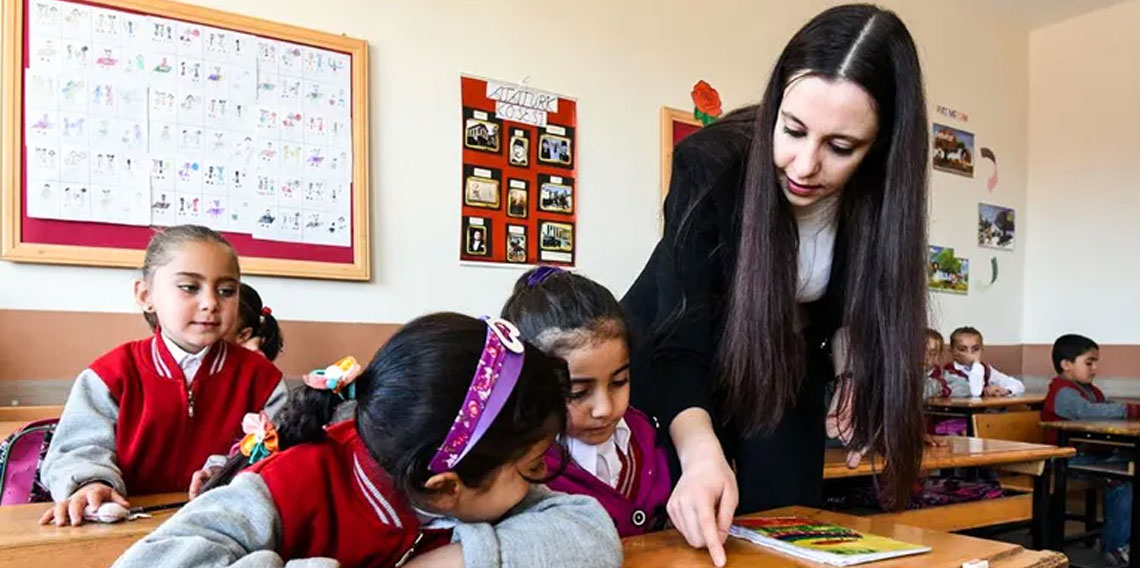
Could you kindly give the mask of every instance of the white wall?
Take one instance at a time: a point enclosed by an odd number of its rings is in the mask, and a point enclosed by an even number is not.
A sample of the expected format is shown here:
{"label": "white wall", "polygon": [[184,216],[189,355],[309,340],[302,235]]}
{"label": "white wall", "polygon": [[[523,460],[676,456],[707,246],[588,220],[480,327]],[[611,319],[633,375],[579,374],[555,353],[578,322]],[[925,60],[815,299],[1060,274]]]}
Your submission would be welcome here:
{"label": "white wall", "polygon": [[[371,44],[373,230],[375,238],[374,282],[359,284],[263,278],[249,279],[285,319],[396,322],[433,309],[454,309],[474,313],[496,311],[518,272],[510,269],[458,266],[456,247],[459,216],[459,74],[464,73],[515,81],[528,77],[533,86],[579,99],[579,267],[620,294],[634,280],[658,235],[659,107],[690,107],[690,86],[702,77],[719,89],[727,109],[751,102],[761,90],[778,52],[798,27],[831,2],[819,0],[796,2],[745,0],[586,0],[556,4],[525,1],[289,0],[205,1],[200,4],[365,39]],[[978,10],[979,2],[885,1],[900,12],[921,47],[930,105],[942,104],[970,112],[969,130],[998,152],[1002,183],[993,201],[1023,209],[1026,168],[1027,29]],[[0,264],[0,308],[130,311],[130,271]],[[934,307],[942,328],[969,322],[985,330],[990,343],[1019,342],[1023,246],[1014,253],[1002,253],[1002,278],[994,288],[982,291],[975,282],[969,297],[939,297]],[[976,202],[985,197],[983,164],[973,181],[938,172],[933,175],[933,242],[954,247],[981,265],[975,246]]]}
{"label": "white wall", "polygon": [[1140,165],[1136,135],[1140,130],[1140,69],[1136,64],[1140,41],[1134,25],[1140,21],[1140,0],[1133,0],[1032,32],[1030,39],[1029,161],[1030,168],[1024,325],[1026,343],[1051,343],[1060,334],[1078,331],[1106,344],[1140,344],[1140,328],[1135,324],[1140,311],[1140,297],[1135,293],[1140,274],[1135,247],[1140,241]]}

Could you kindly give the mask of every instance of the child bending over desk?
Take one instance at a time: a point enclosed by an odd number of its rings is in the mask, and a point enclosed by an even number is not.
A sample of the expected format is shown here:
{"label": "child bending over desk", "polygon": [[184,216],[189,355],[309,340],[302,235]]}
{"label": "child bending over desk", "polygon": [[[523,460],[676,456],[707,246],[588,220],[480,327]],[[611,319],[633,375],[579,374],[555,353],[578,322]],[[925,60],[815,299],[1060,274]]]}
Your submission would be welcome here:
{"label": "child bending over desk", "polygon": [[[1093,340],[1080,335],[1071,334],[1062,336],[1055,341],[1052,351],[1053,364],[1058,376],[1051,381],[1041,415],[1043,421],[1098,419],[1140,419],[1140,405],[1119,403],[1108,400],[1100,389],[1093,385],[1099,357],[1099,347]],[[1129,561],[1129,541],[1131,526],[1132,487],[1130,482],[1110,480],[1105,482],[1105,522],[1102,534],[1102,549],[1107,560],[1114,565],[1127,565]],[[1126,467],[1128,462],[1110,452],[1088,453],[1083,451],[1069,461],[1071,466],[1102,465]],[[1049,429],[1050,443],[1056,443],[1056,432]]]}

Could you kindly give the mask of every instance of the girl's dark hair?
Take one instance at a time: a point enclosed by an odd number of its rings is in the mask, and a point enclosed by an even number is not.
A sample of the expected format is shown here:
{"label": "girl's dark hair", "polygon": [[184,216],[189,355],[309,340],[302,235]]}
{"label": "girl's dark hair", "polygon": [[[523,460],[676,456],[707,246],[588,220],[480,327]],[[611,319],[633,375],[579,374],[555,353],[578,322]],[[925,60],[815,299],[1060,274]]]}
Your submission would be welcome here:
{"label": "girl's dark hair", "polygon": [[1067,334],[1059,337],[1052,346],[1052,359],[1055,370],[1059,375],[1063,373],[1061,362],[1066,360],[1075,363],[1076,359],[1088,352],[1095,349],[1099,351],[1099,345],[1094,341],[1086,336],[1075,334]]}
{"label": "girl's dark hair", "polygon": [[[455,313],[437,313],[418,318],[405,325],[377,352],[356,383],[356,429],[371,455],[391,476],[404,495],[424,494],[424,484],[433,474],[427,467],[452,425],[470,385],[485,344],[487,325],[482,321]],[[502,466],[523,456],[535,444],[565,430],[566,402],[569,391],[569,374],[564,361],[548,356],[527,343],[524,364],[517,383],[492,426],[453,470],[466,485],[479,488]],[[280,449],[320,439],[341,398],[332,392],[304,387],[293,390],[276,423]],[[246,460],[240,454],[230,460],[240,462],[224,479],[222,474],[216,475],[207,488],[227,483]]]}
{"label": "girl's dark hair", "polygon": [[[178,247],[186,243],[193,242],[215,243],[221,245],[229,251],[240,276],[240,265],[236,251],[230,243],[219,233],[207,227],[195,225],[179,225],[168,227],[155,233],[151,238],[146,249],[142,269],[143,279],[149,282],[156,270],[170,262]],[[149,312],[144,312],[144,317],[152,330],[156,330],[158,322],[156,314]]]}
{"label": "girl's dark hair", "polygon": [[534,278],[537,271],[550,269],[540,267],[524,273],[516,282],[512,293],[502,309],[501,317],[516,324],[523,337],[545,352],[563,358],[567,353],[596,341],[612,339],[628,340],[627,328],[623,312],[617,300],[607,288],[583,276],[565,271],[554,271],[541,278]]}
{"label": "girl's dark hair", "polygon": [[263,313],[264,306],[261,297],[254,288],[245,283],[241,283],[240,290],[239,314],[241,323],[241,329],[248,328],[252,329],[251,337],[261,337],[260,350],[270,361],[274,361],[283,348],[284,342],[279,323],[271,313]]}
{"label": "girl's dark hair", "polygon": [[[921,380],[924,344],[920,329],[926,328],[926,226],[928,127],[922,77],[915,45],[904,23],[892,12],[865,3],[834,7],[817,15],[794,35],[777,60],[760,106],[743,109],[722,119],[728,128],[741,128],[750,119],[752,132],[743,179],[735,263],[731,274],[725,323],[718,349],[721,404],[726,417],[747,435],[772,431],[795,402],[806,370],[803,342],[795,326],[798,232],[793,210],[780,189],[773,153],[773,135],[784,93],[790,82],[805,77],[850,81],[862,87],[874,101],[879,123],[878,137],[840,195],[836,249],[837,266],[832,273],[832,289],[850,340],[849,368],[854,376],[854,447],[866,446],[885,455],[889,494],[883,498],[887,506],[903,504],[917,475],[922,452]],[[694,199],[684,214],[678,231],[682,240],[702,199]],[[700,189],[705,196],[712,186]]]}

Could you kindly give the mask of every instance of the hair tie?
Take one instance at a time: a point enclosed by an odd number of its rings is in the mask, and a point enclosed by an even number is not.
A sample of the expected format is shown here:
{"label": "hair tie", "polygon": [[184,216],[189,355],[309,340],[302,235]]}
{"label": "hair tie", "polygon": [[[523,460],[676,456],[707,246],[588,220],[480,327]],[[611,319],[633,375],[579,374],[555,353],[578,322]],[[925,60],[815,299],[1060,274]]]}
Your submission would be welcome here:
{"label": "hair tie", "polygon": [[242,429],[246,435],[240,443],[239,449],[243,455],[249,458],[249,465],[254,464],[278,451],[278,437],[275,427],[263,410],[261,413],[249,413],[244,416],[242,423]]}
{"label": "hair tie", "polygon": [[553,274],[564,272],[560,267],[544,265],[535,269],[530,275],[527,280],[528,288],[533,288],[541,283]]}
{"label": "hair tie", "polygon": [[323,369],[317,369],[303,376],[303,381],[308,387],[318,390],[329,390],[346,400],[355,399],[355,386],[354,382],[362,373],[363,369],[354,357],[348,356]]}
{"label": "hair tie", "polygon": [[270,307],[266,306],[262,306],[264,307],[261,310],[261,315],[264,316],[268,316],[272,315],[272,311]]}
{"label": "hair tie", "polygon": [[517,328],[509,322],[497,318],[483,317],[488,327],[484,348],[466,396],[454,421],[440,448],[429,463],[429,469],[437,474],[452,470],[478,442],[487,431],[504,406],[520,376],[524,361],[525,345]]}

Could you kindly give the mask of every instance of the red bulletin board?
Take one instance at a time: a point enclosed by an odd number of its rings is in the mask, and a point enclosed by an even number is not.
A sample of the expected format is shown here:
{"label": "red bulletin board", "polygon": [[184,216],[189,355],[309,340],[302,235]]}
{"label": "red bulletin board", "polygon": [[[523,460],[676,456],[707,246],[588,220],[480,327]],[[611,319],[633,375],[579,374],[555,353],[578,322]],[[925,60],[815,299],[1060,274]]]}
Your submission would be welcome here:
{"label": "red bulletin board", "polygon": [[576,254],[576,218],[579,190],[577,182],[577,133],[576,104],[574,100],[518,85],[465,76],[461,78],[463,159],[460,196],[462,207],[459,241],[461,261],[494,263],[574,265]]}
{"label": "red bulletin board", "polygon": [[[351,235],[351,247],[255,239],[250,234],[224,233],[240,254],[243,272],[253,274],[366,281],[370,276],[368,121],[368,47],[365,41],[166,0],[68,0],[64,3],[121,13],[156,17],[276,40],[292,45],[312,47],[342,53],[350,57],[352,172],[350,198],[351,206],[347,221]],[[24,79],[29,66],[29,13],[32,0],[3,0],[3,4],[2,95],[3,150],[0,195],[0,257],[9,261],[95,266],[140,267],[144,250],[155,227],[36,218],[28,216],[27,181],[28,153],[25,139]]]}

